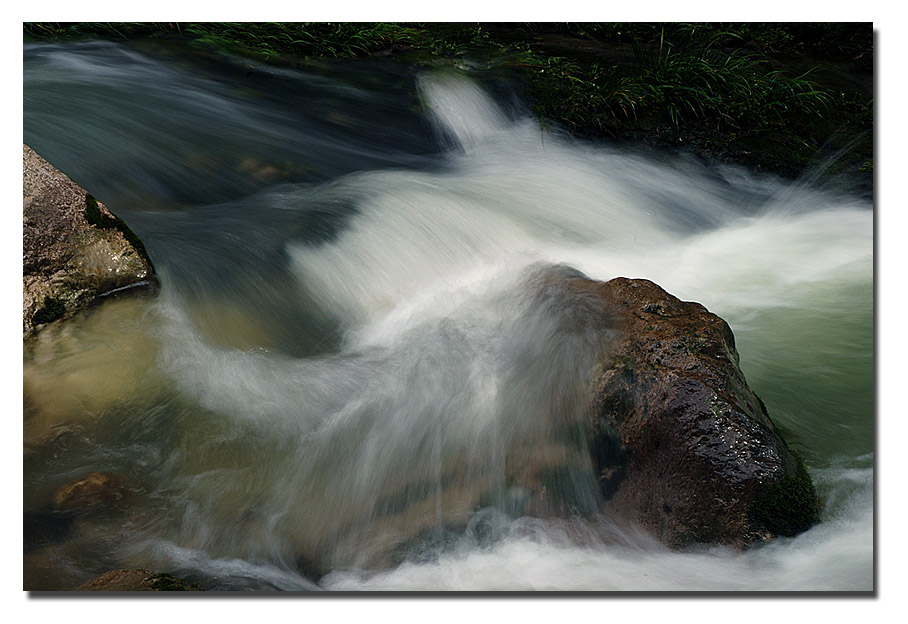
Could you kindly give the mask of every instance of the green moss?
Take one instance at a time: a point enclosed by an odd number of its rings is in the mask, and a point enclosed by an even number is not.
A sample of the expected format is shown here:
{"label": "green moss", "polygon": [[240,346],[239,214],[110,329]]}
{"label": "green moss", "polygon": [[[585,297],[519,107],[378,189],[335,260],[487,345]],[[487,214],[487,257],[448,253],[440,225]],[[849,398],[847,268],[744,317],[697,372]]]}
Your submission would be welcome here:
{"label": "green moss", "polygon": [[197,584],[187,583],[179,579],[168,574],[157,574],[151,579],[150,588],[155,591],[205,591]]}
{"label": "green moss", "polygon": [[770,484],[763,493],[751,507],[751,516],[768,530],[775,534],[787,537],[792,537],[806,530],[819,521],[819,505],[817,495],[807,470],[802,461],[798,458],[797,469],[794,475],[788,475]]}
{"label": "green moss", "polygon": [[60,300],[54,297],[46,297],[42,306],[35,314],[32,320],[34,325],[46,324],[54,321],[60,318],[65,314],[66,310],[64,303]]}
{"label": "green moss", "polygon": [[102,213],[97,200],[91,194],[86,194],[86,206],[84,214],[88,223],[101,229],[114,229],[120,231],[124,237],[151,266],[151,261],[143,244],[136,234],[128,227],[124,221],[114,215],[109,216]]}

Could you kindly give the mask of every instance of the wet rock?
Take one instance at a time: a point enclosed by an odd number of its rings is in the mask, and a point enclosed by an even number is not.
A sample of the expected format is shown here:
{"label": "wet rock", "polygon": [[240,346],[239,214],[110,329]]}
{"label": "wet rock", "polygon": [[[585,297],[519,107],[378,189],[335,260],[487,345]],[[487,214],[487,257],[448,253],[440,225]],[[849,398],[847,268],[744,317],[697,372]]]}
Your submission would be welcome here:
{"label": "wet rock", "polygon": [[98,472],[89,474],[58,489],[53,496],[54,507],[57,512],[71,514],[81,514],[95,512],[117,511],[123,509],[128,503],[130,493],[125,483],[125,477],[116,473],[103,473]]}
{"label": "wet rock", "polygon": [[199,585],[188,583],[180,579],[167,574],[159,574],[143,569],[121,569],[108,572],[77,587],[75,591],[203,591]]}
{"label": "wet rock", "polygon": [[742,546],[778,535],[795,535],[818,520],[817,498],[804,466],[779,437],[761,400],[750,390],[740,369],[732,331],[726,322],[697,303],[680,301],[649,280],[618,278],[605,283],[578,280],[578,286],[598,293],[621,329],[621,336],[596,371],[592,415],[592,452],[607,510],[640,526],[674,548],[703,543]]}
{"label": "wet rock", "polygon": [[27,335],[43,324],[57,320],[85,306],[100,296],[132,287],[155,285],[154,270],[141,242],[129,228],[103,205],[27,146],[23,144],[23,331]]}

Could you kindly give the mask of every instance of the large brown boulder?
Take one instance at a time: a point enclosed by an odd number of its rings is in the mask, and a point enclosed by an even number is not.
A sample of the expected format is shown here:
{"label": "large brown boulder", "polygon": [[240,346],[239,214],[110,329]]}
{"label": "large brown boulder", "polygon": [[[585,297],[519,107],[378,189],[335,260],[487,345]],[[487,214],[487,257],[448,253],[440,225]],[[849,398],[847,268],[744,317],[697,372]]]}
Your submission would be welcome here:
{"label": "large brown boulder", "polygon": [[733,334],[727,323],[698,303],[680,301],[649,280],[618,278],[605,283],[578,280],[580,287],[597,293],[621,332],[595,375],[592,417],[592,451],[607,511],[642,527],[670,546],[681,547],[702,543],[742,546],[777,535],[795,535],[818,520],[818,505],[813,486],[802,463],[793,455],[777,433],[761,400],[750,390],[739,367]]}
{"label": "large brown boulder", "polygon": [[[392,565],[408,555],[414,542],[439,539],[439,528],[461,530],[470,522],[483,523],[474,511],[491,505],[510,514],[545,518],[601,515],[644,530],[672,548],[718,545],[741,548],[780,536],[794,536],[818,520],[817,497],[805,468],[779,436],[761,401],[746,384],[729,324],[697,303],[681,301],[648,280],[619,278],[603,283],[557,269],[534,274],[527,284],[532,303],[541,313],[524,316],[517,335],[551,331],[551,349],[528,348],[508,363],[520,384],[521,398],[504,397],[501,404],[513,411],[516,427],[486,449],[505,456],[495,471],[477,461],[478,470],[462,460],[467,454],[451,453],[434,476],[411,469],[369,502],[358,497],[351,523],[336,522],[336,532],[300,555],[305,569],[323,572],[364,562],[371,566]],[[595,355],[587,368],[585,358],[572,358],[586,347]],[[476,439],[471,450],[482,456],[483,439]],[[551,367],[555,373],[538,374]]]}
{"label": "large brown boulder", "polygon": [[133,286],[154,284],[154,270],[141,242],[124,223],[83,189],[27,146],[23,144],[23,330],[26,335],[42,324],[51,322],[85,306],[100,296]]}

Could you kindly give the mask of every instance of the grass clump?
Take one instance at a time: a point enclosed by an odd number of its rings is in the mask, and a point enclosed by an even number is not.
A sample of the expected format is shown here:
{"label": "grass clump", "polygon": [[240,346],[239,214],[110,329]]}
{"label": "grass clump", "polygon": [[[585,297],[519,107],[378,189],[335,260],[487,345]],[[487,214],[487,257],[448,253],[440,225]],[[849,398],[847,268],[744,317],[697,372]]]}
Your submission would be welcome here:
{"label": "grass clump", "polygon": [[[869,89],[841,76],[863,74],[865,82],[872,80],[867,63],[872,67],[872,31],[869,24],[843,25],[816,25],[809,33],[816,41],[812,44],[797,37],[802,31],[793,25],[701,24],[617,24],[588,26],[585,30],[570,24],[569,35],[550,35],[533,47],[537,57],[531,76],[535,114],[584,137],[605,137],[662,147],[684,147],[721,159],[792,177],[823,167],[830,175],[849,174],[859,186],[870,186],[873,156],[873,98]],[[844,28],[856,43],[851,46],[822,44],[824,33],[837,33]],[[573,48],[583,49],[584,54],[571,54]],[[556,53],[544,54],[544,44]]]}
{"label": "grass clump", "polygon": [[289,55],[328,57],[343,57],[360,56],[397,45],[406,45],[418,35],[413,30],[402,25],[393,23],[323,23],[301,22],[297,23],[199,23],[183,25],[183,30],[201,40],[217,45],[250,51],[267,58]]}
{"label": "grass clump", "polygon": [[197,45],[208,45],[272,61],[287,56],[335,58],[363,56],[385,50],[417,49],[436,54],[450,54],[461,45],[482,40],[481,28],[439,24],[432,27],[417,23],[357,22],[261,22],[133,23],[75,23],[25,22],[24,27],[25,36],[35,39],[68,40],[97,37],[126,39],[167,35],[184,37]]}
{"label": "grass clump", "polygon": [[833,95],[810,78],[810,72],[792,76],[780,69],[774,69],[767,58],[737,49],[728,50],[719,44],[736,35],[722,31],[714,32],[705,37],[697,35],[697,27],[675,27],[668,31],[664,25],[651,40],[634,40],[634,62],[627,66],[604,66],[598,63],[583,65],[563,57],[547,57],[537,77],[539,113],[559,120],[580,131],[612,129],[628,121],[667,123],[672,129],[750,130],[790,126],[793,116],[800,118],[827,114],[833,102]]}
{"label": "grass clump", "polygon": [[733,128],[756,127],[785,123],[787,114],[820,115],[829,110],[831,95],[808,77],[809,72],[798,76],[789,76],[784,71],[771,69],[769,61],[757,55],[743,53],[739,50],[724,51],[716,45],[723,37],[734,36],[724,32],[714,33],[704,40],[696,39],[694,29],[681,30],[674,43],[666,40],[664,28],[659,34],[658,45],[638,46],[636,50],[638,73],[633,79],[623,79],[624,83],[635,84],[665,110],[673,126],[678,127],[682,123],[715,122],[718,129],[723,123]]}

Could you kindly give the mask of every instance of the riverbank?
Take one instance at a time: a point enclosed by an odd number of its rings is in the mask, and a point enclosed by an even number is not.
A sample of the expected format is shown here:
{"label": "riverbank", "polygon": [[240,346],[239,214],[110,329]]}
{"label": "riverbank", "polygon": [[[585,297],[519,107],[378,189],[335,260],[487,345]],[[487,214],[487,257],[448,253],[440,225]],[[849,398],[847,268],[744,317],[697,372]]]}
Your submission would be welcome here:
{"label": "riverbank", "polygon": [[400,56],[412,62],[445,62],[477,69],[475,59],[511,70],[525,87],[524,96],[543,125],[556,126],[578,137],[687,153],[708,161],[737,164],[792,179],[800,178],[869,196],[873,188],[873,35],[871,23],[738,23],[734,24],[540,23],[111,23],[82,24],[25,23],[25,40],[66,40],[78,38],[131,39],[149,37],[183,38],[207,52],[228,51],[287,66],[298,66],[312,60],[366,56]]}

